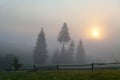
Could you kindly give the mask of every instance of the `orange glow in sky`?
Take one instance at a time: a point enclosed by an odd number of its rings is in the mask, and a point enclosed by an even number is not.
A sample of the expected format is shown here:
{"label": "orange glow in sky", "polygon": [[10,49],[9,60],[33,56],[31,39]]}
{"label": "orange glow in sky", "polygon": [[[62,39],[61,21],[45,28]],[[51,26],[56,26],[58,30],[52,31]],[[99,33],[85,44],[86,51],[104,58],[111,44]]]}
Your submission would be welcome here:
{"label": "orange glow in sky", "polygon": [[85,32],[83,32],[87,35],[85,35],[87,39],[98,40],[100,40],[104,38],[104,33],[102,28],[104,27],[94,26],[92,27],[90,27],[86,28]]}

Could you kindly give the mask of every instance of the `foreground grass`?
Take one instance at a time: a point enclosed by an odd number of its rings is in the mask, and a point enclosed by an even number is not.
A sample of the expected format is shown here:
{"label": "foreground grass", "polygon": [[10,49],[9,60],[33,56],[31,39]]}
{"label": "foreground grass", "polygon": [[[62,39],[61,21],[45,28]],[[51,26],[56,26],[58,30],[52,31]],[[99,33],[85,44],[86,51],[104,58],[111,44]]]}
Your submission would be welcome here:
{"label": "foreground grass", "polygon": [[98,71],[93,71],[95,72],[87,71],[43,71],[39,72],[41,71],[37,72],[0,72],[0,80],[120,80],[120,71],[118,70],[119,71],[115,70],[104,70],[100,71],[100,70]]}

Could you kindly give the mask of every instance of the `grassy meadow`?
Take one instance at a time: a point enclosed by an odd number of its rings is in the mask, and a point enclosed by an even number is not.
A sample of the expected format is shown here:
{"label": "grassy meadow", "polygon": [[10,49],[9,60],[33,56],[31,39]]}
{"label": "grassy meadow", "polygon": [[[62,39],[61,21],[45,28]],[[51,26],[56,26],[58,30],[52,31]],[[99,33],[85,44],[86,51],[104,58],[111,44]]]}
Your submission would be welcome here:
{"label": "grassy meadow", "polygon": [[0,72],[0,80],[120,80],[120,70],[98,70],[97,72],[97,70],[93,72],[89,71],[74,71],[70,70],[72,71],[47,71],[31,72],[23,71],[25,72],[21,71],[13,72]]}

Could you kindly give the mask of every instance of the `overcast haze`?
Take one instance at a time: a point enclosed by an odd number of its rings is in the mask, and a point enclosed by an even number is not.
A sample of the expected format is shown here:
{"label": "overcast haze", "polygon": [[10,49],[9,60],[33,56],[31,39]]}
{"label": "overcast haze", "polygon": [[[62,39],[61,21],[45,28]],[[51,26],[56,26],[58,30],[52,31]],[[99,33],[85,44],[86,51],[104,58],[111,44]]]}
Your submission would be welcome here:
{"label": "overcast haze", "polygon": [[[7,42],[11,43],[27,45],[32,46],[34,47],[38,34],[40,31],[41,27],[43,27],[45,31],[48,45],[49,50],[51,45],[53,46],[52,50],[53,49],[58,45],[57,43],[57,39],[56,39],[61,28],[64,22],[67,22],[68,25],[71,38],[77,43],[81,39],[83,40],[85,49],[86,49],[86,53],[91,56],[96,56],[100,57],[97,55],[103,56],[107,55],[112,56],[112,54],[115,56],[119,55],[120,57],[120,38],[119,34],[120,30],[120,1],[118,0],[0,0],[0,41],[3,42]],[[102,28],[102,32],[101,32],[104,37],[100,40],[95,40],[90,38],[86,38],[85,34],[94,26],[98,26],[101,30]],[[54,42],[54,47],[53,45]]]}

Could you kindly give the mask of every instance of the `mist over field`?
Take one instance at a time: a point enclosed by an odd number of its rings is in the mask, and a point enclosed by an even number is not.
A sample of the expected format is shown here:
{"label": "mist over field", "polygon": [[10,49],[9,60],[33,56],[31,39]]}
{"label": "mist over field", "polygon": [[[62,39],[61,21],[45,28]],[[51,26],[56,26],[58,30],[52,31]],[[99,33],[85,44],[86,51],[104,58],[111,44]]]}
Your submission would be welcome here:
{"label": "mist over field", "polygon": [[[60,45],[57,39],[58,36],[62,26],[63,26],[64,22],[66,22],[68,27],[71,39],[72,40],[73,40],[75,44],[75,49],[78,45],[80,40],[82,40],[87,60],[91,60],[91,62],[119,62],[120,60],[120,39],[119,35],[120,29],[120,1],[118,0],[66,0],[17,0],[0,0],[0,53],[2,57],[6,54],[14,54],[20,57],[21,61],[26,64],[33,64],[34,47],[36,46],[37,39],[39,34],[41,30],[41,28],[44,28],[44,31],[47,45],[48,55],[49,57],[47,61],[47,64],[51,64],[51,61],[49,61],[52,57],[55,50],[55,49],[60,47]],[[89,31],[94,27],[98,27],[100,30],[99,34],[100,34],[101,39],[97,38],[99,39],[93,38],[97,35],[96,33],[92,36],[86,34],[91,34]]]}

